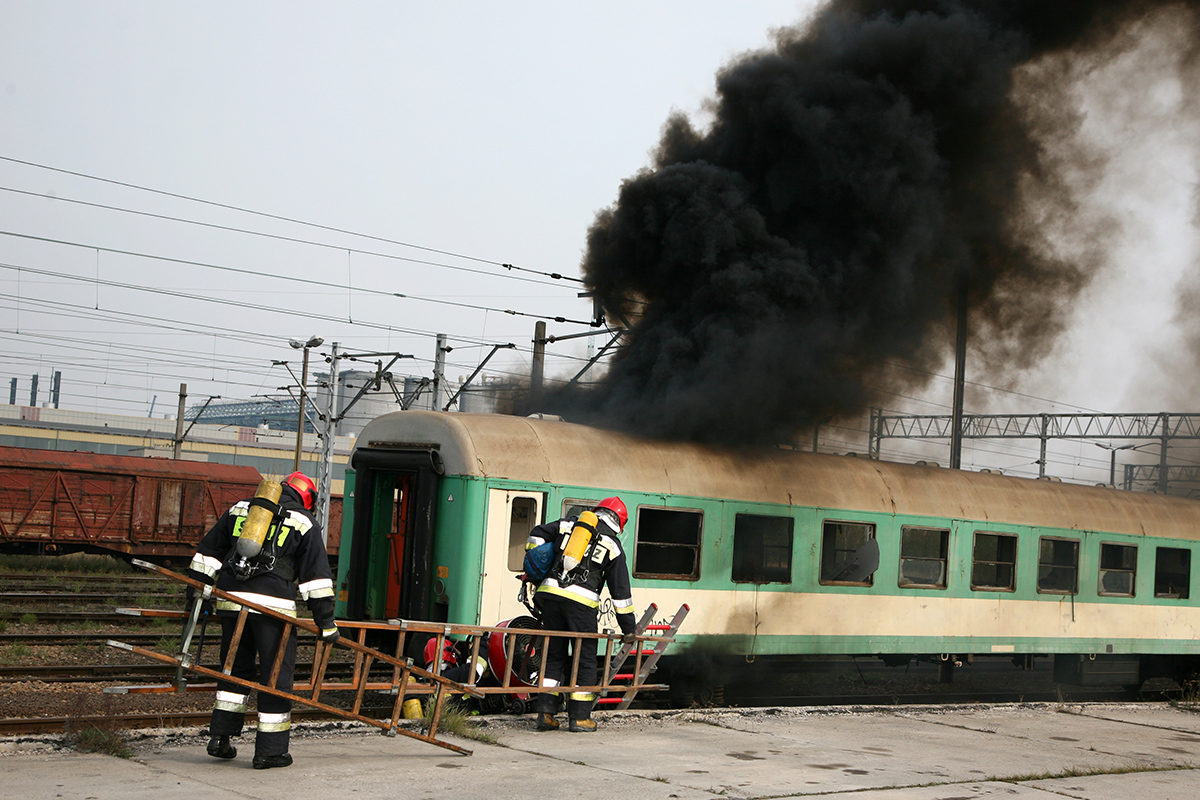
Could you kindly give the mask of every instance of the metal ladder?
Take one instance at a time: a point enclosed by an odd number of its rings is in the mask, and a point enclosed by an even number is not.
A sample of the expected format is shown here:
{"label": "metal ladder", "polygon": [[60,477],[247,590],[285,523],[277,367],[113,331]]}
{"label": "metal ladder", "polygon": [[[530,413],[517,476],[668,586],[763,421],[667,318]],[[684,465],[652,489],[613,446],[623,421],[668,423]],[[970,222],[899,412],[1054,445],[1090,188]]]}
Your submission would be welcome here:
{"label": "metal ladder", "polygon": [[[686,603],[681,606],[669,623],[664,624],[652,622],[658,610],[657,605],[651,603],[635,627],[635,642],[621,647],[611,658],[606,658],[604,685],[612,684],[618,681],[629,681],[628,687],[618,695],[605,692],[596,700],[597,705],[607,705],[619,711],[629,707],[639,690],[655,667],[666,648],[674,639],[675,634],[691,608]],[[630,672],[620,672],[631,654],[635,655],[634,669]],[[648,634],[656,638],[646,640],[640,638]],[[648,649],[644,646],[648,643],[653,645]]]}
{"label": "metal ladder", "polygon": [[[483,696],[475,687],[461,684],[415,666],[411,659],[402,658],[404,636],[398,639],[396,653],[391,655],[364,645],[367,628],[359,628],[358,642],[345,636],[332,644],[321,641],[316,624],[310,620],[296,618],[231,595],[212,586],[147,562],[134,560],[132,564],[197,589],[188,625],[181,640],[180,652],[171,655],[109,639],[106,644],[197,674],[289,699],[296,703],[342,718],[355,720],[376,727],[389,736],[402,735],[466,755],[472,751],[435,737],[447,694],[460,693],[479,698]],[[201,603],[214,597],[241,605],[226,660],[220,672],[196,663],[188,651]],[[231,676],[232,665],[251,610],[284,622],[278,654],[266,684]],[[295,629],[317,634],[310,685],[294,686],[290,692],[279,689],[276,684],[286,649],[284,645]],[[398,727],[404,701],[413,696],[435,694],[428,730],[423,733]],[[334,647],[348,648],[354,652],[353,675],[349,684],[325,684],[324,677]],[[394,691],[396,695],[390,719],[375,719],[360,713],[364,695],[368,688]],[[321,701],[322,690],[349,689],[355,693],[352,709],[346,710]],[[370,683],[368,676],[375,661],[392,666],[391,681]],[[415,683],[412,678],[418,678],[424,685]]]}

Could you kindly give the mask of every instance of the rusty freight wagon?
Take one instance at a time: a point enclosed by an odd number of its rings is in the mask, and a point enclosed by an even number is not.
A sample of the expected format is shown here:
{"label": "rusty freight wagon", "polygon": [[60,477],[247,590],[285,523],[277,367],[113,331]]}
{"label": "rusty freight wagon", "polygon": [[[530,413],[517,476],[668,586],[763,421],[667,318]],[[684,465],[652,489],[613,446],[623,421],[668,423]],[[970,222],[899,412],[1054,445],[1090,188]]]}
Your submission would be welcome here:
{"label": "rusty freight wagon", "polygon": [[190,558],[199,539],[234,502],[253,494],[261,478],[254,467],[79,452],[0,447],[0,549],[12,552],[39,553],[84,550],[95,552],[109,551],[160,560]]}

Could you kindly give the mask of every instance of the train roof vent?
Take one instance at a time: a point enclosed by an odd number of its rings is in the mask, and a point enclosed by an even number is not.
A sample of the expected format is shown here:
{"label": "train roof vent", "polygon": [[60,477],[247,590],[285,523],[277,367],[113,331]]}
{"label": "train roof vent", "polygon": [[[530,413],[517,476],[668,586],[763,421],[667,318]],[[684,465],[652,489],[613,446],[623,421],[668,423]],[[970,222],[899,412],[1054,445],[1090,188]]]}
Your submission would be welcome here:
{"label": "train roof vent", "polygon": [[1040,480],[1056,482],[1062,482],[1062,478],[1055,476],[1042,475],[1044,476],[1038,476],[1037,480]]}
{"label": "train roof vent", "polygon": [[925,460],[919,460],[913,463],[918,466],[939,467],[941,466],[938,462]]}
{"label": "train roof vent", "polygon": [[984,468],[978,470],[979,473],[984,474],[1003,474],[1001,470]]}

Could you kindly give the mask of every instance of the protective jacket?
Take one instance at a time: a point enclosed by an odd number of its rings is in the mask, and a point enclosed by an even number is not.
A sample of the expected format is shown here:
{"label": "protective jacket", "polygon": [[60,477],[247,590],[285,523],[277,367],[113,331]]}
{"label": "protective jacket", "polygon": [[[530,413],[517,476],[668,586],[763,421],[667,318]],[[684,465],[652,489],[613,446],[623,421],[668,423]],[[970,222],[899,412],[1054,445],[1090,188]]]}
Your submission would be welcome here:
{"label": "protective jacket", "polygon": [[[632,633],[636,626],[629,573],[625,554],[618,538],[608,532],[608,527],[603,524],[597,527],[596,539],[586,552],[584,561],[573,571],[564,575],[560,569],[553,568],[536,590],[536,597],[550,595],[564,598],[594,609],[600,607],[600,590],[606,586],[613,603],[619,625],[623,633]],[[548,542],[555,542],[556,553],[561,556],[577,519],[572,517],[537,526],[530,532],[526,545],[527,550]]]}
{"label": "protective jacket", "polygon": [[[243,579],[230,566],[238,556],[236,543],[249,508],[249,500],[239,502],[229,509],[201,540],[189,568],[196,578],[210,584],[216,581],[216,587],[240,598],[295,616],[297,595],[306,603],[316,623],[323,629],[334,628],[334,601],[333,582],[320,525],[312,514],[305,509],[298,495],[292,487],[284,485],[279,505],[284,510],[282,519],[272,524],[264,540],[261,553],[253,559],[255,565]],[[240,610],[236,604],[218,600],[214,605],[218,612]]]}

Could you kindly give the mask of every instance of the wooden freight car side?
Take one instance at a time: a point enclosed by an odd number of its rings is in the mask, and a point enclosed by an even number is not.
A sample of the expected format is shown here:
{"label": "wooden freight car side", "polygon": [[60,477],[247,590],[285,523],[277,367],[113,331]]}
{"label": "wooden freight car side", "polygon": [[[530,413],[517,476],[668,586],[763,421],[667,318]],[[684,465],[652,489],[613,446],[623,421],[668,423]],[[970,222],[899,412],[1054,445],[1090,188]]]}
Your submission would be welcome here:
{"label": "wooden freight car side", "polygon": [[231,504],[252,494],[260,479],[256,469],[249,467],[84,453],[0,447],[0,543],[7,549],[26,552],[85,549],[113,551],[147,557],[189,558],[201,536]]}

